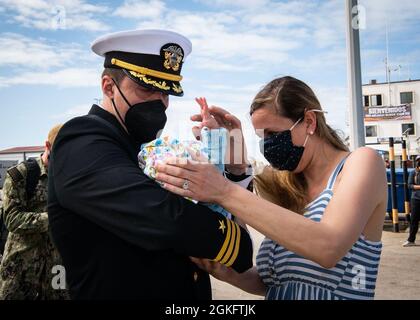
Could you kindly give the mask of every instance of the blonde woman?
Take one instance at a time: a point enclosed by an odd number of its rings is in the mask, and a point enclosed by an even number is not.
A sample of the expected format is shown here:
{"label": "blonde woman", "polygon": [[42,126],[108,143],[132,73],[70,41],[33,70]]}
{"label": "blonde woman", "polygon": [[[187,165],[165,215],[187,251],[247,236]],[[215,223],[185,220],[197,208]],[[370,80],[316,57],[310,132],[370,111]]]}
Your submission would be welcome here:
{"label": "blonde woman", "polygon": [[[264,133],[261,144],[263,154],[270,164],[254,181],[258,196],[228,181],[210,164],[195,161],[184,164],[173,161],[159,166],[157,179],[163,182],[166,189],[178,194],[199,200],[217,203],[237,217],[266,236],[259,250],[255,267],[242,274],[213,261],[192,258],[199,266],[218,278],[253,294],[264,295],[268,299],[373,299],[382,246],[381,238],[387,200],[386,177],[383,161],[373,149],[361,148],[351,153],[336,134],[327,124],[319,102],[312,90],[303,82],[291,77],[283,77],[272,81],[259,92],[252,103],[250,113],[254,130]],[[233,129],[240,129],[241,125],[238,119],[221,108],[211,107],[208,112],[223,126]],[[244,169],[245,164],[237,165],[236,173]],[[182,188],[186,179],[189,183],[188,191]],[[192,116],[193,120],[202,121],[201,116]]]}

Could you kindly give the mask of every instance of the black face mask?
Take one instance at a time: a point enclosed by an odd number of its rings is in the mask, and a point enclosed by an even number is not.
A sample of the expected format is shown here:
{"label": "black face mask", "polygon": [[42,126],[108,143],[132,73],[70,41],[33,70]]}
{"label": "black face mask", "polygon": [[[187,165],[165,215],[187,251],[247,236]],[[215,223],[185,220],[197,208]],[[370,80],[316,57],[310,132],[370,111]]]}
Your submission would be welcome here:
{"label": "black face mask", "polygon": [[111,99],[113,106],[122,122],[126,127],[129,134],[136,142],[140,144],[152,141],[158,137],[158,133],[163,129],[167,121],[166,108],[162,100],[158,100],[148,101],[132,105],[128,101],[121,91],[114,79],[113,80],[121,95],[130,108],[127,112],[124,121],[115,105],[114,99]]}
{"label": "black face mask", "polygon": [[273,167],[280,170],[294,171],[297,167],[302,157],[306,143],[308,139],[309,135],[307,135],[305,142],[303,146],[295,146],[292,141],[291,131],[295,128],[294,127],[302,120],[300,119],[288,130],[275,134],[260,141],[260,151],[271,165]]}

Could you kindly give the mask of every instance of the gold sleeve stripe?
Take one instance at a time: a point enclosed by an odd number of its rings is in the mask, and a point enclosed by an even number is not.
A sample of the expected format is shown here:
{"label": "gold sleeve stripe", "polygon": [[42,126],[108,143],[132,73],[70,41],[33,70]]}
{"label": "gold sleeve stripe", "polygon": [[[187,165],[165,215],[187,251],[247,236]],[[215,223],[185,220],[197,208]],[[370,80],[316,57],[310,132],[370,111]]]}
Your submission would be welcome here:
{"label": "gold sleeve stripe", "polygon": [[114,58],[110,60],[112,64],[129,70],[137,72],[144,75],[147,75],[170,81],[180,81],[182,80],[182,76],[176,75],[171,74],[151,69],[135,65],[115,58]]}
{"label": "gold sleeve stripe", "polygon": [[230,240],[231,230],[231,226],[229,222],[230,220],[228,219],[226,220],[227,224],[227,230],[226,237],[221,249],[218,254],[216,258],[213,260],[219,262],[222,258],[224,254],[225,253],[228,246]]}
{"label": "gold sleeve stripe", "polygon": [[228,249],[224,257],[220,262],[221,263],[225,265],[231,255],[234,248],[236,232],[235,224],[232,221],[228,220],[231,224],[232,231],[231,238]]}
{"label": "gold sleeve stripe", "polygon": [[232,256],[226,265],[228,267],[229,267],[234,263],[237,258],[239,251],[240,246],[241,232],[240,228],[238,224],[235,224],[237,229],[236,236],[235,247],[234,252]]}

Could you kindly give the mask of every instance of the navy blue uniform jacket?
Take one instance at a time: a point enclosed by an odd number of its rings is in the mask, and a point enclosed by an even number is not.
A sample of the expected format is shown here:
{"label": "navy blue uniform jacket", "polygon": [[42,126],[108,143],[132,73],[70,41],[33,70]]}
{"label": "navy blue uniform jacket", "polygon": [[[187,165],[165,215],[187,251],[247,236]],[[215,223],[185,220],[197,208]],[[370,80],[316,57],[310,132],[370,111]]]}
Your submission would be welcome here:
{"label": "navy blue uniform jacket", "polygon": [[139,146],[134,143],[114,116],[98,106],[94,105],[88,115],[75,118],[66,123],[60,131],[54,144],[49,167],[49,192],[48,207],[50,227],[53,239],[62,257],[72,299],[161,299],[192,300],[211,299],[211,288],[208,274],[200,270],[189,260],[189,256],[213,259],[242,272],[252,267],[252,243],[248,232],[229,220],[205,207],[168,192],[146,176],[138,166],[137,157]]}

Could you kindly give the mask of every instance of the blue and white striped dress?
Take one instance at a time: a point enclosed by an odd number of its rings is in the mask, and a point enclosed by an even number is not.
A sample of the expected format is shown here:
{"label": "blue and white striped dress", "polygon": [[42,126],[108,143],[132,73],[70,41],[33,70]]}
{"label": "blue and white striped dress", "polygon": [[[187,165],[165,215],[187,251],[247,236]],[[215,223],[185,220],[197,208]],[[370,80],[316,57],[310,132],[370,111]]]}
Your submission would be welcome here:
{"label": "blue and white striped dress", "polygon": [[[381,242],[367,241],[362,234],[349,251],[334,268],[327,269],[286,249],[270,239],[265,238],[259,250],[257,257],[257,270],[267,288],[266,299],[271,300],[331,300],[354,299],[374,299],[375,287],[382,246]],[[324,212],[333,195],[332,191],[335,181],[345,162],[345,157],[339,164],[333,172],[328,182],[327,187],[317,198],[305,207],[305,218],[320,222]]]}

